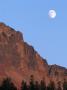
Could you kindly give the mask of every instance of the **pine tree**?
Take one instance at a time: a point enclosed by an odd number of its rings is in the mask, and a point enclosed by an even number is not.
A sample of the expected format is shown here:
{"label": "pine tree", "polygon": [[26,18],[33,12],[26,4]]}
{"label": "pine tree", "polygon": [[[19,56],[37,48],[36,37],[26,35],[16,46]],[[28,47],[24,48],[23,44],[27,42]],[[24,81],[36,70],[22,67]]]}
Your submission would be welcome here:
{"label": "pine tree", "polygon": [[27,90],[27,85],[25,81],[23,80],[21,84],[21,90]]}
{"label": "pine tree", "polygon": [[55,85],[53,81],[50,81],[50,83],[47,87],[47,90],[55,90]]}
{"label": "pine tree", "polygon": [[44,81],[45,80],[41,80],[40,85],[40,90],[46,90],[46,85]]}
{"label": "pine tree", "polygon": [[63,85],[63,90],[67,90],[67,81],[65,79]]}
{"label": "pine tree", "polygon": [[32,74],[30,77],[30,90],[35,90],[34,78],[34,76]]}
{"label": "pine tree", "polygon": [[37,80],[35,83],[35,90],[39,90],[39,84]]}
{"label": "pine tree", "polygon": [[11,79],[9,78],[5,78],[7,79],[4,79],[0,88],[2,89],[0,90],[17,90],[17,89],[11,81]]}

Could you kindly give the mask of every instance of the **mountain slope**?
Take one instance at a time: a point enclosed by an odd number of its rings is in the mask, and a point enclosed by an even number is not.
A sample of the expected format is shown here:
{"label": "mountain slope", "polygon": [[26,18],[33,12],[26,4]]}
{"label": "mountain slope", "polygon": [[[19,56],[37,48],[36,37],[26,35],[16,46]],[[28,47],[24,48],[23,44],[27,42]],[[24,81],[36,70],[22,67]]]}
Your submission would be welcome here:
{"label": "mountain slope", "polygon": [[21,85],[20,84],[22,80],[23,79],[27,81],[28,82],[29,82],[30,76],[30,75],[34,75],[34,79],[40,81],[42,79],[44,79],[47,84],[48,84],[50,80],[52,80],[56,82],[56,80],[59,81],[57,80],[64,81],[62,80],[67,79],[67,69],[56,65],[48,65],[47,61],[40,56],[34,49],[33,47],[29,45],[24,41],[22,33],[18,31],[16,31],[12,28],[8,26],[7,27],[4,23],[0,23],[0,80],[1,80],[6,77],[11,77],[11,78],[17,85]]}

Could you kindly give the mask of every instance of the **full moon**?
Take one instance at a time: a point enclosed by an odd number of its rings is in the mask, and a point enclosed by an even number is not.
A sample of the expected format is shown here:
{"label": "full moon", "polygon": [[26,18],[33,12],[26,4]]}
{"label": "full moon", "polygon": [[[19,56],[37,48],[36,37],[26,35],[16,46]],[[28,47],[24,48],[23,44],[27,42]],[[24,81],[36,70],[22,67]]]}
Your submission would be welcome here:
{"label": "full moon", "polygon": [[49,10],[48,14],[50,18],[54,19],[56,16],[56,11],[54,10]]}

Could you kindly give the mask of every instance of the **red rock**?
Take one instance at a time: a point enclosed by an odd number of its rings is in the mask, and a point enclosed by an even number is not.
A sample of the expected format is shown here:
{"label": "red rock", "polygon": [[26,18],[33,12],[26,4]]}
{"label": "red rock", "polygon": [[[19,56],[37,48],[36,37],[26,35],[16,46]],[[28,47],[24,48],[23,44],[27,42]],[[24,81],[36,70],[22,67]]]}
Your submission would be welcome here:
{"label": "red rock", "polygon": [[20,86],[22,80],[26,80],[28,84],[30,77],[30,75],[34,75],[34,79],[39,81],[44,78],[44,79],[46,82],[48,84],[50,80],[54,80],[52,81],[57,82],[59,80],[63,82],[64,78],[67,79],[67,69],[56,65],[51,65],[53,66],[48,65],[47,61],[40,56],[34,49],[33,47],[29,45],[24,41],[22,33],[18,31],[16,31],[12,28],[8,26],[7,27],[4,23],[0,23],[0,80],[6,77],[10,77],[16,85]]}

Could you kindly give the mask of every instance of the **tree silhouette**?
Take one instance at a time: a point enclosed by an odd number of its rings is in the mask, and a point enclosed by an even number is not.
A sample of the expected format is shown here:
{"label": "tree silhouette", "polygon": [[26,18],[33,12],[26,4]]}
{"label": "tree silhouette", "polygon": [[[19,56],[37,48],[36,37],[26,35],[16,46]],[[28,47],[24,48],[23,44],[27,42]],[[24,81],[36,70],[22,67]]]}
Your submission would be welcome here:
{"label": "tree silhouette", "polygon": [[55,90],[55,85],[53,81],[50,81],[49,85],[47,86],[47,90]]}
{"label": "tree silhouette", "polygon": [[63,89],[63,90],[67,90],[67,82],[64,78]]}
{"label": "tree silhouette", "polygon": [[0,90],[17,90],[17,89],[11,81],[11,79],[9,78],[5,78],[7,79],[4,79],[0,88]]}
{"label": "tree silhouette", "polygon": [[35,90],[39,90],[39,85],[38,81],[35,81]]}
{"label": "tree silhouette", "polygon": [[44,81],[45,80],[41,80],[40,85],[40,90],[46,90],[46,85]]}
{"label": "tree silhouette", "polygon": [[30,77],[30,90],[35,90],[34,78],[34,76],[32,74]]}
{"label": "tree silhouette", "polygon": [[21,84],[21,90],[27,90],[27,85],[25,81],[23,80]]}

